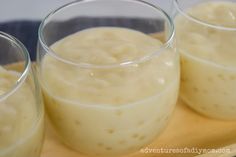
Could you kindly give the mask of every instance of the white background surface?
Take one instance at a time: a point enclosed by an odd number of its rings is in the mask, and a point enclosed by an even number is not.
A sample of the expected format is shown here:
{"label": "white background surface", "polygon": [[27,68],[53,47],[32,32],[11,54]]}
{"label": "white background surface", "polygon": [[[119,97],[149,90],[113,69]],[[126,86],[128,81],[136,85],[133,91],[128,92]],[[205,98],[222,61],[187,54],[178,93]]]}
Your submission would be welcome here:
{"label": "white background surface", "polygon": [[[75,0],[0,0],[0,22],[10,21],[15,20],[38,20],[43,18],[51,11],[55,9],[64,4],[74,1]],[[159,6],[166,10],[168,12],[170,9],[170,5],[172,0],[144,0],[146,1]]]}

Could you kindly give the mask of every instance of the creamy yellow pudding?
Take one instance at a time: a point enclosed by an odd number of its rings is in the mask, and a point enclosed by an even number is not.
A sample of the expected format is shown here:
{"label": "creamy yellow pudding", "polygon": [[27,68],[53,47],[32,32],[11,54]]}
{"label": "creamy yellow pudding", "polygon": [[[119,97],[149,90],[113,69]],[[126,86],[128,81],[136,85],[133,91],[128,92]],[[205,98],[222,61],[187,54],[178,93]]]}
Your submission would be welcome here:
{"label": "creamy yellow pudding", "polygon": [[[101,155],[117,155],[135,151],[152,141],[160,132],[166,124],[168,119],[172,112],[177,99],[179,82],[179,72],[178,55],[170,50],[165,50],[157,54],[157,52],[163,44],[158,40],[150,37],[140,32],[124,28],[110,27],[101,27],[84,30],[66,37],[53,44],[51,47],[55,54],[46,54],[42,61],[40,75],[44,92],[45,101],[48,114],[55,129],[66,144],[83,153]],[[147,58],[153,53],[152,59]],[[125,61],[129,65],[124,65]]]}
{"label": "creamy yellow pudding", "polygon": [[[42,112],[39,117],[38,105],[36,104],[35,95],[33,95],[32,88],[28,83],[24,82],[20,85],[19,85],[17,89],[7,97],[2,98],[0,101],[0,157],[39,157],[43,140],[43,117]],[[20,76],[19,72],[4,69],[4,68],[0,66],[0,96],[6,93],[13,88]]]}
{"label": "creamy yellow pudding", "polygon": [[236,40],[236,3],[230,2],[205,2],[190,8],[185,12],[196,19],[194,21],[180,14],[175,18],[178,45],[181,55],[182,69],[181,96],[186,103],[198,111],[211,117],[226,119],[236,119]]}

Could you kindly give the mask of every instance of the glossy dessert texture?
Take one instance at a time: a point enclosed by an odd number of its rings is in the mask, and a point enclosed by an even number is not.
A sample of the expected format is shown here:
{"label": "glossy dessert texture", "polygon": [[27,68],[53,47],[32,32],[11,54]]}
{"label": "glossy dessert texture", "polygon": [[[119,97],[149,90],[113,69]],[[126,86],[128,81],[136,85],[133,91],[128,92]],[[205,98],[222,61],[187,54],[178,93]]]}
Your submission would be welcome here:
{"label": "glossy dessert texture", "polygon": [[[140,32],[123,28],[103,27],[84,30],[68,36],[53,44],[51,47],[55,54],[46,54],[43,59],[41,66],[41,77],[47,111],[51,121],[62,140],[71,147],[83,153],[105,156],[123,154],[135,151],[149,143],[159,134],[166,124],[173,110],[177,98],[179,83],[179,72],[178,55],[170,50],[166,50],[158,54],[157,52],[163,44],[158,40],[150,37]],[[66,59],[63,63],[60,59]],[[147,57],[153,55],[151,59]],[[59,60],[55,55],[59,56]]]}
{"label": "glossy dessert texture", "polygon": [[236,4],[232,2],[205,2],[186,10],[186,13],[199,21],[197,22],[192,20],[180,14],[175,19],[178,45],[181,55],[181,62],[182,64],[181,69],[182,73],[181,90],[181,96],[186,103],[196,110],[205,115],[216,118],[225,119],[236,119],[236,97],[235,93],[236,89],[236,52],[235,54],[236,46]]}
{"label": "glossy dessert texture", "polygon": [[[44,129],[43,122],[43,113],[39,113],[37,104],[30,85],[24,81],[10,96],[4,99],[3,97],[0,103],[0,157],[26,157],[30,156],[39,157],[41,151],[41,147],[43,142],[43,127]],[[20,75],[17,71],[7,70],[0,66],[0,95],[5,94],[11,90],[16,83],[20,76]]]}

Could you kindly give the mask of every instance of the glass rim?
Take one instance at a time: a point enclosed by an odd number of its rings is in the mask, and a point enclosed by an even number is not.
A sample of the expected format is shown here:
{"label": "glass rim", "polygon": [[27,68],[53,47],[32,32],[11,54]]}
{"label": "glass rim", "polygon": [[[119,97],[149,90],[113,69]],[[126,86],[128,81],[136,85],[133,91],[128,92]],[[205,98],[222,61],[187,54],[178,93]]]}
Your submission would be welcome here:
{"label": "glass rim", "polygon": [[77,0],[72,2],[71,2],[64,5],[50,12],[42,21],[39,27],[38,33],[39,41],[42,47],[45,49],[47,54],[49,54],[58,60],[64,63],[69,64],[73,66],[77,66],[83,68],[99,68],[97,69],[104,68],[110,68],[125,67],[131,65],[136,64],[150,60],[153,56],[158,55],[159,55],[166,49],[170,46],[174,38],[175,34],[175,28],[174,23],[171,17],[160,7],[156,5],[150,3],[143,0],[119,0],[119,1],[136,3],[144,5],[152,8],[158,11],[162,14],[162,16],[166,18],[170,27],[169,30],[169,34],[167,40],[161,45],[159,49],[154,52],[150,53],[138,58],[139,59],[134,59],[130,61],[126,61],[112,64],[108,64],[100,65],[89,63],[77,63],[64,58],[59,55],[52,50],[45,41],[45,39],[43,33],[44,27],[45,27],[47,23],[55,14],[59,12],[63,9],[79,4],[90,2],[99,1],[97,0]]}
{"label": "glass rim", "polygon": [[215,29],[226,31],[236,31],[236,27],[230,27],[224,26],[217,24],[210,23],[203,20],[201,20],[193,16],[188,13],[186,13],[184,9],[180,6],[180,0],[174,0],[174,5],[178,12],[186,18],[192,21],[201,25],[202,25]]}
{"label": "glass rim", "polygon": [[0,95],[0,102],[4,100],[10,96],[17,91],[17,90],[24,82],[28,75],[31,65],[30,57],[28,52],[24,45],[17,39],[11,35],[8,34],[4,32],[0,31],[0,38],[5,38],[8,42],[12,43],[17,46],[20,50],[19,54],[20,53],[22,53],[24,56],[24,60],[21,62],[24,62],[24,68],[22,72],[21,72],[19,77],[15,83],[9,90],[4,93]]}

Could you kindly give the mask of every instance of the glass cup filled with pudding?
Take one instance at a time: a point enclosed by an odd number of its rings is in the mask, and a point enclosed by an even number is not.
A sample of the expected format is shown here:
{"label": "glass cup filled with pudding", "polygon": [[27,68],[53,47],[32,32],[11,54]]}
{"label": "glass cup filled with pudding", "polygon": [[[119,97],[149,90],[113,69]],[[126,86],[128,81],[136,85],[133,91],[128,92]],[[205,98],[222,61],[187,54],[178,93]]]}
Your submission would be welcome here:
{"label": "glass cup filled with pudding", "polygon": [[30,58],[28,53],[24,46],[15,38],[0,31],[0,101],[0,157],[40,157],[41,148],[43,141],[44,129],[43,120],[44,112],[42,103],[42,99],[39,88],[38,83],[32,72]]}
{"label": "glass cup filled with pudding", "polygon": [[130,0],[86,0],[84,1],[79,1],[68,4],[54,11],[45,18],[40,27],[39,32],[39,40],[37,58],[37,66],[44,97],[47,112],[52,125],[59,136],[66,145],[84,154],[106,156],[114,156],[134,152],[153,141],[160,133],[166,125],[176,103],[179,86],[179,56],[175,50],[174,27],[170,17],[160,8],[142,1]]}
{"label": "glass cup filled with pudding", "polygon": [[199,0],[190,1],[186,0],[175,0],[174,2],[177,13],[175,17],[177,45],[181,55],[181,72],[182,70],[181,79],[181,97],[187,104],[197,111],[210,117],[222,119],[236,119],[236,39],[236,0],[218,0],[220,1],[210,0],[207,1]]}

